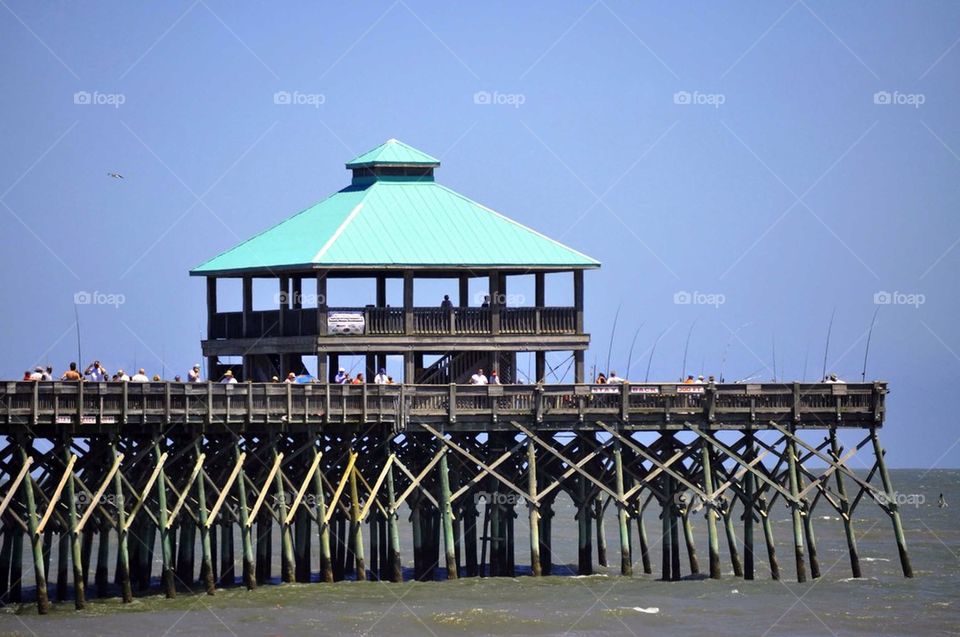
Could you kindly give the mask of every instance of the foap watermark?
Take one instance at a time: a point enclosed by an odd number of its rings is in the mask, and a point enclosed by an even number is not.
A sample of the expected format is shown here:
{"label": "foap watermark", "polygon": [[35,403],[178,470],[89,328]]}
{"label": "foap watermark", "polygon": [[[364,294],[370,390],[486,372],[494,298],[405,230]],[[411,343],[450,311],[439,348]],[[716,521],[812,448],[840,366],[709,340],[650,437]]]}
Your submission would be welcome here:
{"label": "foap watermark", "polygon": [[273,94],[273,101],[275,105],[311,106],[317,108],[325,104],[326,100],[325,95],[320,93],[306,93],[298,91],[278,91]]}
{"label": "foap watermark", "polygon": [[527,297],[523,294],[512,294],[498,293],[493,295],[483,292],[477,292],[472,297],[472,301],[474,305],[490,304],[495,301],[499,306],[522,306],[526,301]]}
{"label": "foap watermark", "polygon": [[678,105],[694,105],[711,106],[717,109],[725,103],[726,99],[725,95],[721,93],[704,93],[697,91],[678,91],[673,94],[673,102]]}
{"label": "foap watermark", "polygon": [[122,93],[104,93],[97,91],[78,91],[73,94],[73,104],[78,105],[111,106],[117,109],[126,102],[126,96]]}
{"label": "foap watermark", "polygon": [[502,93],[498,91],[488,91],[483,90],[473,93],[473,99],[475,105],[511,106],[517,109],[526,102],[526,98],[524,94],[520,93]]}
{"label": "foap watermark", "polygon": [[720,293],[711,293],[696,291],[678,291],[673,294],[673,301],[675,305],[703,305],[712,306],[716,308],[726,303],[726,298],[724,294]]}
{"label": "foap watermark", "polygon": [[897,291],[890,292],[886,291],[879,291],[873,294],[873,301],[875,305],[907,305],[917,308],[925,303],[925,295],[921,293],[908,293]]}
{"label": "foap watermark", "polygon": [[907,493],[893,492],[888,494],[880,492],[875,494],[874,497],[878,504],[887,506],[894,505],[898,507],[911,506],[918,508],[926,503],[926,496],[921,493]]}
{"label": "foap watermark", "polygon": [[474,504],[478,506],[482,502],[488,505],[503,505],[512,506],[520,503],[524,500],[519,494],[512,492],[495,492],[479,491],[474,494]]}
{"label": "foap watermark", "polygon": [[104,493],[100,495],[98,500],[94,501],[93,496],[83,491],[76,493],[73,500],[74,506],[78,511],[86,510],[92,504],[99,506],[116,506],[121,507],[125,504],[123,495]]}
{"label": "foap watermark", "polygon": [[911,106],[917,109],[924,104],[926,100],[925,94],[921,93],[905,93],[898,91],[879,91],[874,93],[873,98],[873,104],[878,105]]}
{"label": "foap watermark", "polygon": [[85,291],[79,291],[74,294],[74,303],[78,305],[109,305],[116,308],[125,303],[125,295],[121,293],[111,293],[96,291],[91,292]]}
{"label": "foap watermark", "polygon": [[292,303],[292,305],[302,307],[320,307],[326,304],[326,299],[325,295],[313,293],[279,291],[273,295],[273,302],[277,305],[284,305]]}

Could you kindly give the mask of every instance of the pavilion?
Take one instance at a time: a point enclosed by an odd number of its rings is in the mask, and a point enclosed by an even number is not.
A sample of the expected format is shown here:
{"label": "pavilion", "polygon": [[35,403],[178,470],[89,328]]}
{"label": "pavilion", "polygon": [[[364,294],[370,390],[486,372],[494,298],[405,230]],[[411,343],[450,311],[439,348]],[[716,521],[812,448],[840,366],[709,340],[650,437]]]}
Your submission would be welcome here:
{"label": "pavilion", "polygon": [[[335,375],[341,355],[365,355],[367,380],[386,363],[387,355],[403,355],[403,383],[465,383],[477,368],[496,369],[503,383],[518,382],[516,362],[518,352],[534,352],[537,379],[545,379],[546,351],[573,352],[575,382],[584,382],[584,355],[590,336],[583,331],[584,270],[600,267],[599,262],[435,182],[434,173],[440,161],[394,138],[346,163],[353,176],[348,187],[192,269],[190,275],[207,277],[207,334],[201,345],[211,379],[227,370],[220,357],[242,357],[242,368],[229,366],[240,379],[258,381],[305,371],[304,356],[316,356],[317,377],[323,381]],[[337,307],[328,300],[328,281],[337,278],[374,278],[376,294],[365,307]],[[456,279],[459,294],[446,306],[415,307],[414,288],[418,279]],[[546,274],[570,273],[573,306],[551,307],[545,305]],[[218,280],[231,278],[242,280],[242,311],[218,312]],[[533,275],[535,293],[532,305],[514,306],[507,292],[510,277]],[[253,279],[277,280],[276,309],[253,310]],[[402,279],[403,304],[392,308],[387,302],[388,278]],[[486,278],[485,298],[470,304],[470,279]],[[311,280],[317,294],[304,296],[304,280]],[[425,367],[424,356],[438,357]]]}

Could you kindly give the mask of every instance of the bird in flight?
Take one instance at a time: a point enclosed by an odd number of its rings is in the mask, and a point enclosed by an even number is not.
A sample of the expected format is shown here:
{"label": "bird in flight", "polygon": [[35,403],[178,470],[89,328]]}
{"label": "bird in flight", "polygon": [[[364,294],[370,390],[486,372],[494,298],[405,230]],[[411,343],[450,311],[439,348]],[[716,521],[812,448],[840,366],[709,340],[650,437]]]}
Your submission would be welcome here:
{"label": "bird in flight", "polygon": [[109,176],[116,179],[124,179],[123,175],[113,172],[107,172],[108,176]]}

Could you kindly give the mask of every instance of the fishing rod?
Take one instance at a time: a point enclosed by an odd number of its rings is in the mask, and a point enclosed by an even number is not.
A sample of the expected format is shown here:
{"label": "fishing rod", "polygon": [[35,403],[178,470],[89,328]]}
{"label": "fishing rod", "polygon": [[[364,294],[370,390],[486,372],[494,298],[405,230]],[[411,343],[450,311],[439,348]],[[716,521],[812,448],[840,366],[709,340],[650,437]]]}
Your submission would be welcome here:
{"label": "fishing rod", "polygon": [[803,368],[803,373],[801,379],[802,382],[806,382],[807,368],[809,352],[809,345],[808,343],[805,353]]}
{"label": "fishing rod", "polygon": [[771,338],[772,346],[772,356],[773,370],[772,368],[773,376],[773,382],[776,382],[777,376],[776,350],[775,341],[775,334],[773,334]]}
{"label": "fishing rod", "polygon": [[748,322],[741,325],[735,330],[731,334],[726,343],[722,354],[721,363],[719,372],[721,381],[724,379],[724,372],[725,364],[730,345],[731,345],[733,340],[741,330],[753,324],[752,322]]}
{"label": "fishing rod", "polygon": [[610,341],[608,347],[608,354],[606,364],[606,373],[609,374],[610,372],[610,360],[615,336],[615,332],[622,304],[620,304],[617,309],[615,315],[611,331]]}
{"label": "fishing rod", "polygon": [[632,368],[632,357],[636,341],[641,329],[642,329],[645,324],[645,320],[637,329],[633,337],[629,351],[627,365],[624,378],[629,378]]}
{"label": "fishing rod", "polygon": [[78,308],[76,303],[74,303],[75,321],[76,330],[77,346],[77,365],[81,367],[83,363],[81,347],[81,334],[80,321],[78,312]]}
{"label": "fishing rod", "polygon": [[867,362],[873,330],[880,307],[879,304],[876,308],[872,318],[868,334],[864,356],[864,360],[861,378],[861,382],[865,382],[865,378],[867,366]]}
{"label": "fishing rod", "polygon": [[649,375],[653,356],[655,352],[657,345],[662,337],[663,337],[668,330],[663,330],[660,334],[656,340],[651,350],[650,354],[648,358],[648,363],[646,371],[645,378],[644,382],[649,382]]}
{"label": "fishing rod", "polygon": [[693,322],[690,327],[687,334],[683,356],[682,366],[682,370],[681,379],[686,378],[686,365],[689,345],[691,338],[692,333],[699,318],[698,316]]}
{"label": "fishing rod", "polygon": [[821,377],[821,381],[826,380],[826,370],[830,339],[835,315],[836,307],[833,308],[828,326],[827,334],[826,338],[822,372]]}

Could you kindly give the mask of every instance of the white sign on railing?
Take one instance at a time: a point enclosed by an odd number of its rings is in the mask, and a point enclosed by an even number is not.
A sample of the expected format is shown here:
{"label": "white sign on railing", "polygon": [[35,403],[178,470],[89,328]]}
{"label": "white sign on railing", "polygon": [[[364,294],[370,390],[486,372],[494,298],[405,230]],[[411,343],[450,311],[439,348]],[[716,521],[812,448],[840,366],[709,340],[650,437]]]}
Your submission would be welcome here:
{"label": "white sign on railing", "polygon": [[677,393],[684,394],[704,394],[704,387],[696,385],[678,385],[676,389]]}
{"label": "white sign on railing", "polygon": [[365,331],[365,318],[363,312],[333,312],[328,315],[328,334],[363,334]]}

